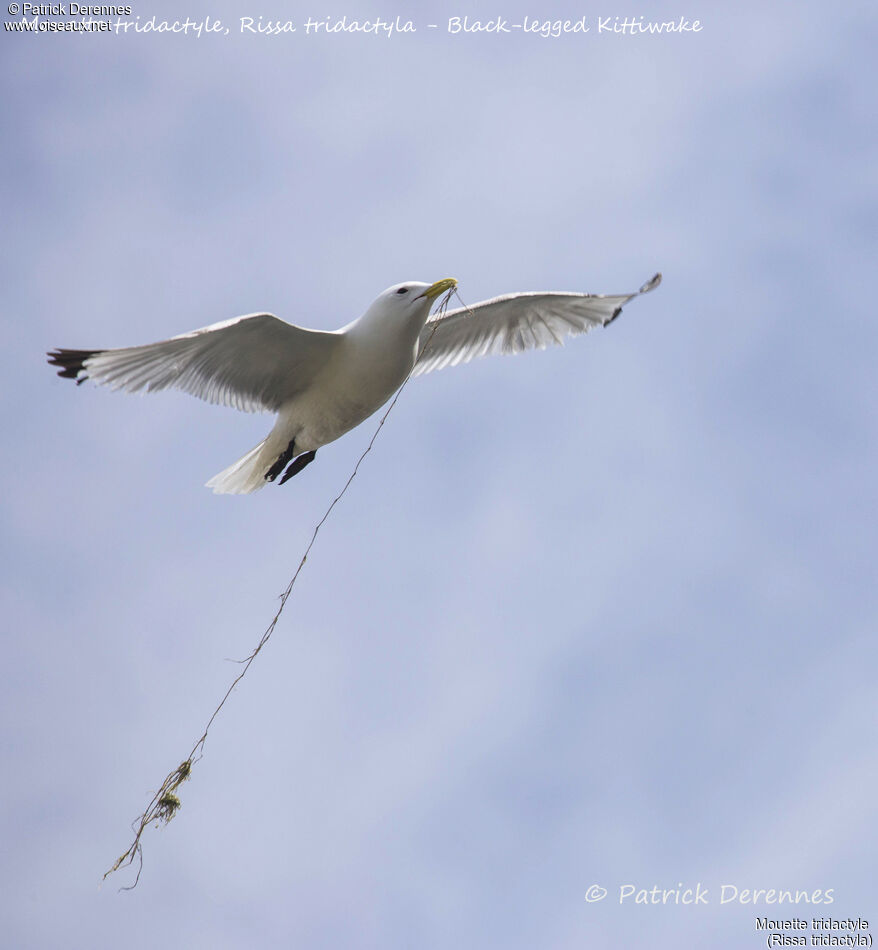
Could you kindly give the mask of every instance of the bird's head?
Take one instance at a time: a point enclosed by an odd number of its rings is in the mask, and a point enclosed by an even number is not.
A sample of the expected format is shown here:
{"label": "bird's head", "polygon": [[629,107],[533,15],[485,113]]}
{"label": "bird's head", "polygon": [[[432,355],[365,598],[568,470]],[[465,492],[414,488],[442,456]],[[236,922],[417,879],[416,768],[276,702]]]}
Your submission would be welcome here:
{"label": "bird's head", "polygon": [[431,307],[436,300],[446,293],[450,294],[458,286],[455,278],[445,278],[432,284],[415,281],[408,281],[391,286],[377,297],[359,323],[375,326],[379,324],[392,328],[404,323],[415,326],[417,330],[425,323]]}
{"label": "bird's head", "polygon": [[457,280],[453,278],[444,278],[432,284],[414,281],[406,282],[392,286],[383,292],[378,299],[390,302],[395,306],[405,309],[415,306],[429,308],[435,300],[445,293],[455,290],[457,286]]}

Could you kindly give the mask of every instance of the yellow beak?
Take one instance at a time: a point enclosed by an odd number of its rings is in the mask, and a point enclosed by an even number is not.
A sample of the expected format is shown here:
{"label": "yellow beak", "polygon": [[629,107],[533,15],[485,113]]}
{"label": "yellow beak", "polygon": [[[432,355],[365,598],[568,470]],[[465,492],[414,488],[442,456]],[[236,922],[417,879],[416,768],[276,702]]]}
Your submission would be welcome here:
{"label": "yellow beak", "polygon": [[454,278],[444,278],[434,283],[421,294],[420,297],[425,297],[432,301],[439,296],[448,291],[455,289],[457,286],[457,280]]}

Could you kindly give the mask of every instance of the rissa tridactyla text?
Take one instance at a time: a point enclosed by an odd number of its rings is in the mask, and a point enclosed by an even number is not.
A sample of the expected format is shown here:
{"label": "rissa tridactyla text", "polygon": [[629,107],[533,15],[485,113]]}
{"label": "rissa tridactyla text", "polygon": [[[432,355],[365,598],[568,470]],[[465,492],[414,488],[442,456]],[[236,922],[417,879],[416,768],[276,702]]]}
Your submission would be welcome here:
{"label": "rissa tridactyla text", "polygon": [[224,321],[162,342],[129,348],[98,350],[57,349],[48,354],[59,375],[81,382],[87,380],[131,392],[178,388],[202,399],[247,411],[269,411],[279,414],[273,429],[259,445],[207,483],[217,493],[251,493],[279,476],[281,484],[314,459],[317,449],[341,436],[377,411],[409,377],[495,353],[511,353],[563,343],[564,336],[581,334],[614,321],[627,301],[656,287],[662,278],[658,273],[635,293],[612,295],[554,292],[511,294],[429,316],[433,301],[456,288],[457,282],[451,277],[433,283],[407,282],[388,288],[375,300],[362,317],[336,331],[318,331],[291,325],[266,312]]}

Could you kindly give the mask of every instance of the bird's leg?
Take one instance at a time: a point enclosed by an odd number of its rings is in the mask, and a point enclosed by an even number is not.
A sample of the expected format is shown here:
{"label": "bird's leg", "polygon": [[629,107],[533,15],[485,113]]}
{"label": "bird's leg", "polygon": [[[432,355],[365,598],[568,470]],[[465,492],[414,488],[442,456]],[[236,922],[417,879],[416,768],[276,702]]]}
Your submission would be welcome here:
{"label": "bird's leg", "polygon": [[278,484],[282,484],[295,475],[313,461],[316,456],[316,451],[309,451],[298,456],[289,466],[283,476]]}
{"label": "bird's leg", "polygon": [[295,455],[295,441],[293,438],[289,443],[286,449],[279,455],[277,459],[264,475],[265,481],[273,482],[282,471],[287,464]]}

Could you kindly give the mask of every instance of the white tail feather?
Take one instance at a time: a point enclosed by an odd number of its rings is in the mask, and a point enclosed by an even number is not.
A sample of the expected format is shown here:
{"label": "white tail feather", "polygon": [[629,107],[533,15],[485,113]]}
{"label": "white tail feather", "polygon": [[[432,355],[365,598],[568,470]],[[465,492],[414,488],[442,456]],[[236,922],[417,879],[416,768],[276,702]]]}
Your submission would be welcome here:
{"label": "white tail feather", "polygon": [[267,438],[230,466],[210,479],[205,486],[210,488],[216,493],[248,494],[256,491],[266,485],[265,474],[274,459],[265,460],[263,450],[270,439]]}

